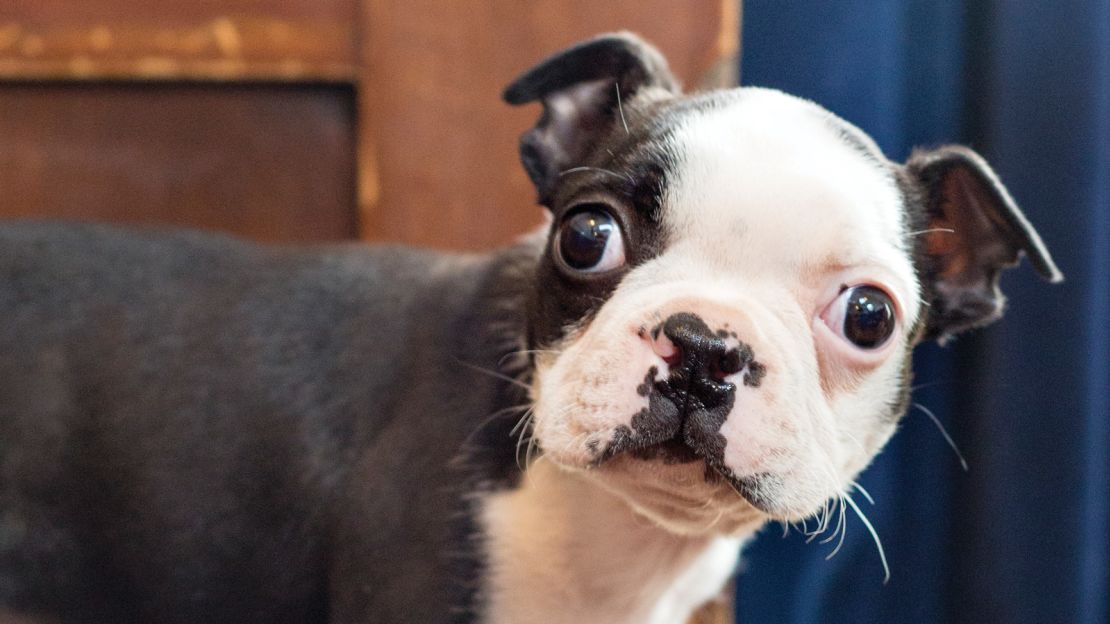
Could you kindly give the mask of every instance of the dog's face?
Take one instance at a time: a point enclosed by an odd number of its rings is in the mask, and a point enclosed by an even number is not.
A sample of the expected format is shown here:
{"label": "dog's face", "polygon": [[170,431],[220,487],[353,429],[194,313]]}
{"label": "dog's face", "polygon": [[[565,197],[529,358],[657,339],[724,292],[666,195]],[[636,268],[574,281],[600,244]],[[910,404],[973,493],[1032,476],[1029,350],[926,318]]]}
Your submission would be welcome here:
{"label": "dog's face", "polygon": [[522,140],[522,159],[553,219],[531,309],[530,341],[535,363],[533,437],[549,462],[587,473],[653,520],[677,532],[732,532],[770,518],[793,521],[812,514],[845,489],[888,439],[907,406],[910,351],[921,338],[940,338],[996,318],[1002,306],[997,274],[1027,252],[1044,276],[1057,280],[1058,273],[1036,235],[982,160],[965,148],[949,148],[917,154],[905,165],[892,164],[863,133],[814,104],[768,89],[739,89],[683,97],[660,54],[629,34],[596,38],[546,60],[510,86],[505,95],[512,104],[542,99],[545,115]]}

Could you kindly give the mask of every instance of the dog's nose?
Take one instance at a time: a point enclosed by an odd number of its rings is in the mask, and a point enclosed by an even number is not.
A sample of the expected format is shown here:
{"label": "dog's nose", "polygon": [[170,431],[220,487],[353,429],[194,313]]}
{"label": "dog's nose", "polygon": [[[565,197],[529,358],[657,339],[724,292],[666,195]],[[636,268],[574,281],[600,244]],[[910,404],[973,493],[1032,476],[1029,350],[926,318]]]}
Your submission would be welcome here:
{"label": "dog's nose", "polygon": [[688,392],[708,406],[723,401],[727,393],[735,389],[732,384],[724,383],[725,378],[741,371],[747,362],[738,348],[729,348],[724,339],[712,331],[701,318],[691,313],[679,312],[667,318],[662,329],[664,335],[674,344],[676,351],[668,361],[671,365],[671,376],[676,385],[684,385]]}

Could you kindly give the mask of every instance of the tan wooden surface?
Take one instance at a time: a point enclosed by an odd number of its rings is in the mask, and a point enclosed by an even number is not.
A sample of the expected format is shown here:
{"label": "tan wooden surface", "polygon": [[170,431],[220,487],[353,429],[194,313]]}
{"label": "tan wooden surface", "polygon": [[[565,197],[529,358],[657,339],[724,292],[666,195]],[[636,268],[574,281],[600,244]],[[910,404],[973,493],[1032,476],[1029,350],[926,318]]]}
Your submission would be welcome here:
{"label": "tan wooden surface", "polygon": [[352,82],[357,78],[358,51],[357,0],[6,0],[0,4],[0,80],[202,80],[233,81],[256,80]]}
{"label": "tan wooden surface", "polygon": [[256,239],[275,241],[335,240],[355,237],[353,108],[351,94],[325,87],[229,85],[221,89],[185,84],[96,85],[67,83],[19,84],[0,86],[0,189],[5,189],[0,214],[7,217],[47,216],[133,223],[160,223],[231,232]]}
{"label": "tan wooden surface", "polygon": [[[505,243],[537,224],[543,217],[517,159],[516,139],[538,116],[538,105],[515,110],[499,101],[503,85],[540,58],[585,37],[619,28],[638,32],[664,49],[679,77],[691,85],[736,49],[738,21],[736,0],[621,0],[602,2],[587,0],[188,0],[17,0],[0,3],[0,107],[38,109],[0,118],[0,136],[19,136],[21,143],[0,144],[0,157],[12,171],[3,178],[9,201],[0,215],[39,214],[194,224],[277,240],[347,236],[456,249],[482,249]],[[263,131],[267,123],[274,128],[272,141],[248,142],[220,156],[229,175],[193,179],[171,167],[172,150],[183,149],[194,160],[206,149],[231,149],[221,135]],[[173,193],[154,183],[148,193],[126,172],[104,172],[108,164],[139,167],[152,180],[182,177],[177,189],[203,182],[205,191]],[[179,103],[154,96],[148,105],[132,87],[160,83],[190,94]],[[283,157],[277,143],[298,131],[275,129],[283,124],[323,132],[325,139],[307,138]],[[19,91],[27,85],[89,84],[89,91]],[[199,198],[230,202],[220,219]],[[262,85],[249,106],[240,98],[245,84]],[[270,199],[275,213],[267,224],[257,206]],[[306,176],[326,164],[342,175]],[[329,132],[339,124],[350,138],[345,144]],[[277,198],[268,189],[304,184]],[[161,114],[165,124],[132,123]],[[316,211],[308,208],[311,192],[321,194]],[[168,140],[174,134],[193,136],[193,142]],[[284,179],[271,165],[287,168]],[[219,102],[226,86],[229,102]],[[254,109],[264,121],[251,120]]]}
{"label": "tan wooden surface", "polygon": [[503,0],[448,2],[429,0],[366,0],[361,7],[364,38],[360,99],[360,216],[364,238],[478,250],[503,243],[539,223],[542,213],[534,204],[534,192],[517,160],[517,138],[539,115],[539,104],[516,110],[500,102],[500,92],[515,76],[545,56],[580,39],[611,30],[628,29],[641,34],[664,50],[677,74],[688,84],[693,84],[722,57],[735,52],[738,22],[735,1],[709,0],[639,0],[608,2],[577,0],[526,2]]}

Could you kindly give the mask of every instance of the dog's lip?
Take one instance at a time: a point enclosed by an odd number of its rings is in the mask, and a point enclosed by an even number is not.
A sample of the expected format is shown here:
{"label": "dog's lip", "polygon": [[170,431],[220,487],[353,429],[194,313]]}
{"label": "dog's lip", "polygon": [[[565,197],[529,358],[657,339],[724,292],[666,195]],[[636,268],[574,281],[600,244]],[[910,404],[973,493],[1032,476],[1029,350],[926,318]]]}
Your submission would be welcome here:
{"label": "dog's lip", "polygon": [[627,455],[630,461],[638,463],[647,463],[656,462],[673,465],[686,465],[700,462],[704,462],[705,479],[710,482],[717,482],[733,490],[755,509],[770,516],[775,515],[770,502],[758,494],[749,478],[738,477],[727,467],[704,456],[684,441],[682,432],[678,431],[670,437],[663,440],[651,441],[627,448],[607,457],[596,465],[601,466],[622,455]]}

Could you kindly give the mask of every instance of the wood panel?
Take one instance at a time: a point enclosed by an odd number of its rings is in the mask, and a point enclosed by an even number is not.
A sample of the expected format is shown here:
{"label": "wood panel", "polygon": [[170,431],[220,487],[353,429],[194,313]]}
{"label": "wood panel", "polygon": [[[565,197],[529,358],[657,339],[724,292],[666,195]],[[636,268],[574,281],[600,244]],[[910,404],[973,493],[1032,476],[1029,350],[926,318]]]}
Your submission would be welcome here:
{"label": "wood panel", "polygon": [[357,0],[8,0],[0,3],[0,79],[15,80],[65,79],[70,80],[247,80],[352,82],[357,78],[358,50]]}
{"label": "wood panel", "polygon": [[517,162],[517,138],[539,115],[539,105],[514,110],[499,101],[500,90],[516,75],[546,55],[580,39],[610,30],[627,29],[641,34],[664,50],[677,74],[688,84],[693,84],[720,59],[736,53],[738,18],[736,0],[639,0],[612,2],[581,0],[522,2],[514,0],[465,1],[461,2],[364,0],[362,18],[364,33],[360,101],[360,213],[364,238],[478,250],[502,243],[540,223],[542,211],[534,205],[534,191]]}
{"label": "wood panel", "polygon": [[354,97],[350,88],[267,85],[225,85],[215,90],[204,85],[166,84],[141,85],[9,84],[0,89],[0,217],[45,216],[148,223],[165,223],[227,231],[258,239],[276,241],[341,239],[355,237]]}

